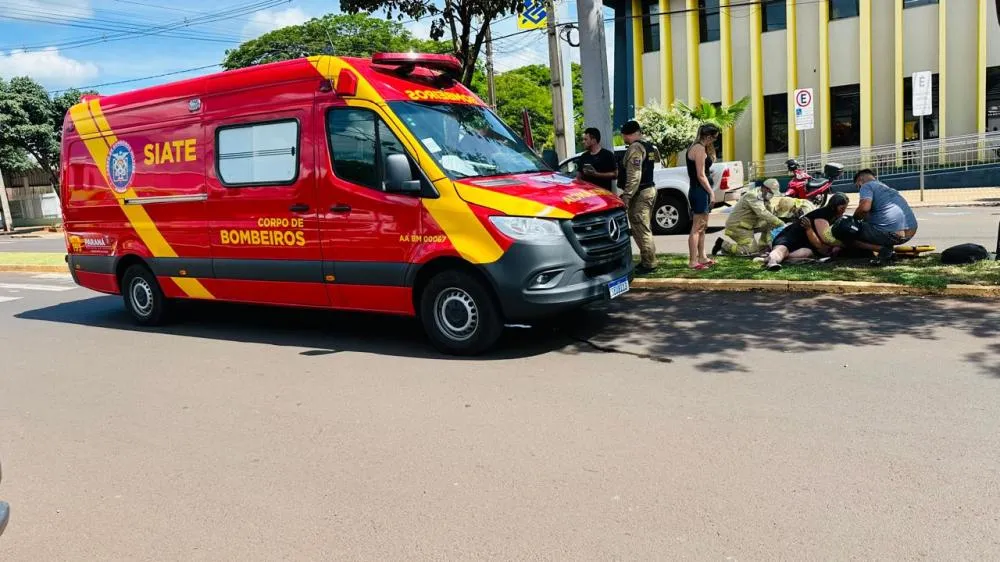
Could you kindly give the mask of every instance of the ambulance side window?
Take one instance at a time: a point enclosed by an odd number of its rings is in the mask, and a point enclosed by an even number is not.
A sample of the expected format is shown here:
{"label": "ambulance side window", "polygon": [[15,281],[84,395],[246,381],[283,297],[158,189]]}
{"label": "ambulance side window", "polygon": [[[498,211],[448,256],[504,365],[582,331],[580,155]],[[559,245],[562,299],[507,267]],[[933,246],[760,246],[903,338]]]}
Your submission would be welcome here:
{"label": "ambulance side window", "polygon": [[328,122],[332,160],[335,175],[341,179],[377,190],[378,184],[378,175],[376,171],[376,125],[375,114],[369,110],[346,109],[334,109],[329,113]]}
{"label": "ambulance side window", "polygon": [[[384,176],[383,163],[386,157],[392,154],[400,154],[407,155],[405,148],[387,125],[371,111],[362,109],[345,109],[337,108],[330,111],[327,119],[333,170],[337,178],[384,192]],[[415,165],[411,162],[414,172],[414,177],[419,177]]]}
{"label": "ambulance side window", "polygon": [[230,187],[237,186],[266,185],[285,185],[294,183],[298,175],[299,163],[299,123],[293,119],[284,121],[238,125],[218,128],[216,133],[217,153],[217,174],[223,184]]}

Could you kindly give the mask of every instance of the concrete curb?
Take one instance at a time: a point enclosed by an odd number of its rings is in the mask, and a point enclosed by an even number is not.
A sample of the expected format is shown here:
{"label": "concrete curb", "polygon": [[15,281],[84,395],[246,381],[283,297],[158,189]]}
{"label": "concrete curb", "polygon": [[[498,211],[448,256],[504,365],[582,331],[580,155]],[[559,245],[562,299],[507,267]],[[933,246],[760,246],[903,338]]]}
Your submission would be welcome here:
{"label": "concrete curb", "polygon": [[67,265],[0,265],[0,273],[11,272],[53,273],[70,273],[69,269]]}
{"label": "concrete curb", "polygon": [[784,293],[789,292],[809,292],[831,294],[900,295],[923,296],[955,296],[985,298],[1000,298],[1000,286],[950,285],[941,291],[887,283],[881,283],[838,281],[833,282],[821,281],[751,280],[725,279],[696,279],[674,278],[655,279],[637,278],[631,282],[631,288],[642,291],[665,291],[676,290],[699,291],[732,291],[736,292],[755,291]]}

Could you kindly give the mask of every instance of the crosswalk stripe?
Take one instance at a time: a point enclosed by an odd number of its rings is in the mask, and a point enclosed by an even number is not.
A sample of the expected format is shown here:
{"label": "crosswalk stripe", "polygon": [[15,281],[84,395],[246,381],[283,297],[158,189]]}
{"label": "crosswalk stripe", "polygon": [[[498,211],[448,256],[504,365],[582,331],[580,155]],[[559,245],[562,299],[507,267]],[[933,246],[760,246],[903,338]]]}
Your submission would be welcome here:
{"label": "crosswalk stripe", "polygon": [[0,303],[15,301],[20,299],[20,297],[8,297],[0,296]]}
{"label": "crosswalk stripe", "polygon": [[33,284],[4,283],[0,283],[0,289],[19,290],[33,290],[42,291],[57,292],[73,290],[75,286],[61,286],[55,285]]}

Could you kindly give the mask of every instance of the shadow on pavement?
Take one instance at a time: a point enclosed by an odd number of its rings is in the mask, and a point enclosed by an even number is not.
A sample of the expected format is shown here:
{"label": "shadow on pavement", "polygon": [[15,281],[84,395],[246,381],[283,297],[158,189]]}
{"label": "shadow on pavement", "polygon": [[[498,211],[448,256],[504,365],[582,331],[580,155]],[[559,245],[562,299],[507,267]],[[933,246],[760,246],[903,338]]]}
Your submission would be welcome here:
{"label": "shadow on pavement", "polygon": [[830,350],[840,346],[853,346],[864,352],[892,353],[891,340],[903,336],[918,338],[938,347],[942,355],[950,354],[943,330],[956,330],[983,340],[985,350],[962,358],[987,374],[1000,377],[1000,309],[994,301],[874,296],[772,295],[758,293],[682,292],[659,294],[637,292],[624,299],[604,305],[583,318],[573,329],[573,335],[601,347],[664,360],[684,358],[704,361],[696,366],[704,372],[747,371],[751,365],[741,361],[746,350],[754,349],[799,353]]}
{"label": "shadow on pavement", "polygon": [[[892,353],[891,340],[906,335],[938,345],[943,356],[949,353],[943,330],[955,330],[984,341],[984,350],[961,357],[984,373],[1000,378],[999,307],[992,301],[874,296],[784,295],[756,293],[689,292],[657,293],[635,292],[615,301],[594,306],[542,325],[525,329],[509,328],[493,352],[469,360],[496,360],[530,357],[557,351],[566,354],[621,353],[666,364],[678,359],[691,359],[702,372],[749,372],[753,366],[745,360],[745,351],[755,349],[794,353],[824,351],[847,345],[863,352]],[[461,359],[439,354],[428,343],[418,320],[391,316],[218,303],[181,303],[175,323],[159,328],[138,328],[124,310],[119,297],[101,296],[23,312],[17,318],[115,329],[304,348],[300,355],[317,357],[350,351],[420,358]]]}
{"label": "shadow on pavement", "polygon": [[[383,315],[206,302],[192,303],[178,303],[176,319],[168,325],[152,328],[138,327],[124,309],[120,297],[99,296],[24,312],[15,316],[20,319],[44,321],[137,332],[158,333],[200,338],[305,348],[301,355],[309,357],[323,356],[349,351],[410,357],[460,360],[469,359],[439,354],[428,342],[417,319]],[[537,329],[507,329],[493,352],[470,360],[497,360],[535,356],[556,350],[573,343],[562,337],[540,337]]]}

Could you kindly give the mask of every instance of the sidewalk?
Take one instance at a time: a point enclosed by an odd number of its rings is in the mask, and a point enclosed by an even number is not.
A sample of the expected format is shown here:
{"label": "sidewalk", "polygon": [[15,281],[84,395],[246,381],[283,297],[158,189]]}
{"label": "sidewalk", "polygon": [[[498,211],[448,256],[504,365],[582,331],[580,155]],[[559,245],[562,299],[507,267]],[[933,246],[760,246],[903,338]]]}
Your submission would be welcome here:
{"label": "sidewalk", "polygon": [[[1000,206],[1000,188],[965,188],[924,190],[924,202],[920,202],[920,190],[900,191],[912,208],[943,206]],[[849,196],[852,206],[856,205],[858,201],[858,194],[852,192]]]}
{"label": "sidewalk", "polygon": [[61,229],[53,233],[48,226],[32,226],[30,227],[15,227],[12,232],[7,232],[0,228],[0,237],[21,238],[29,238],[52,237],[60,238],[64,236]]}

